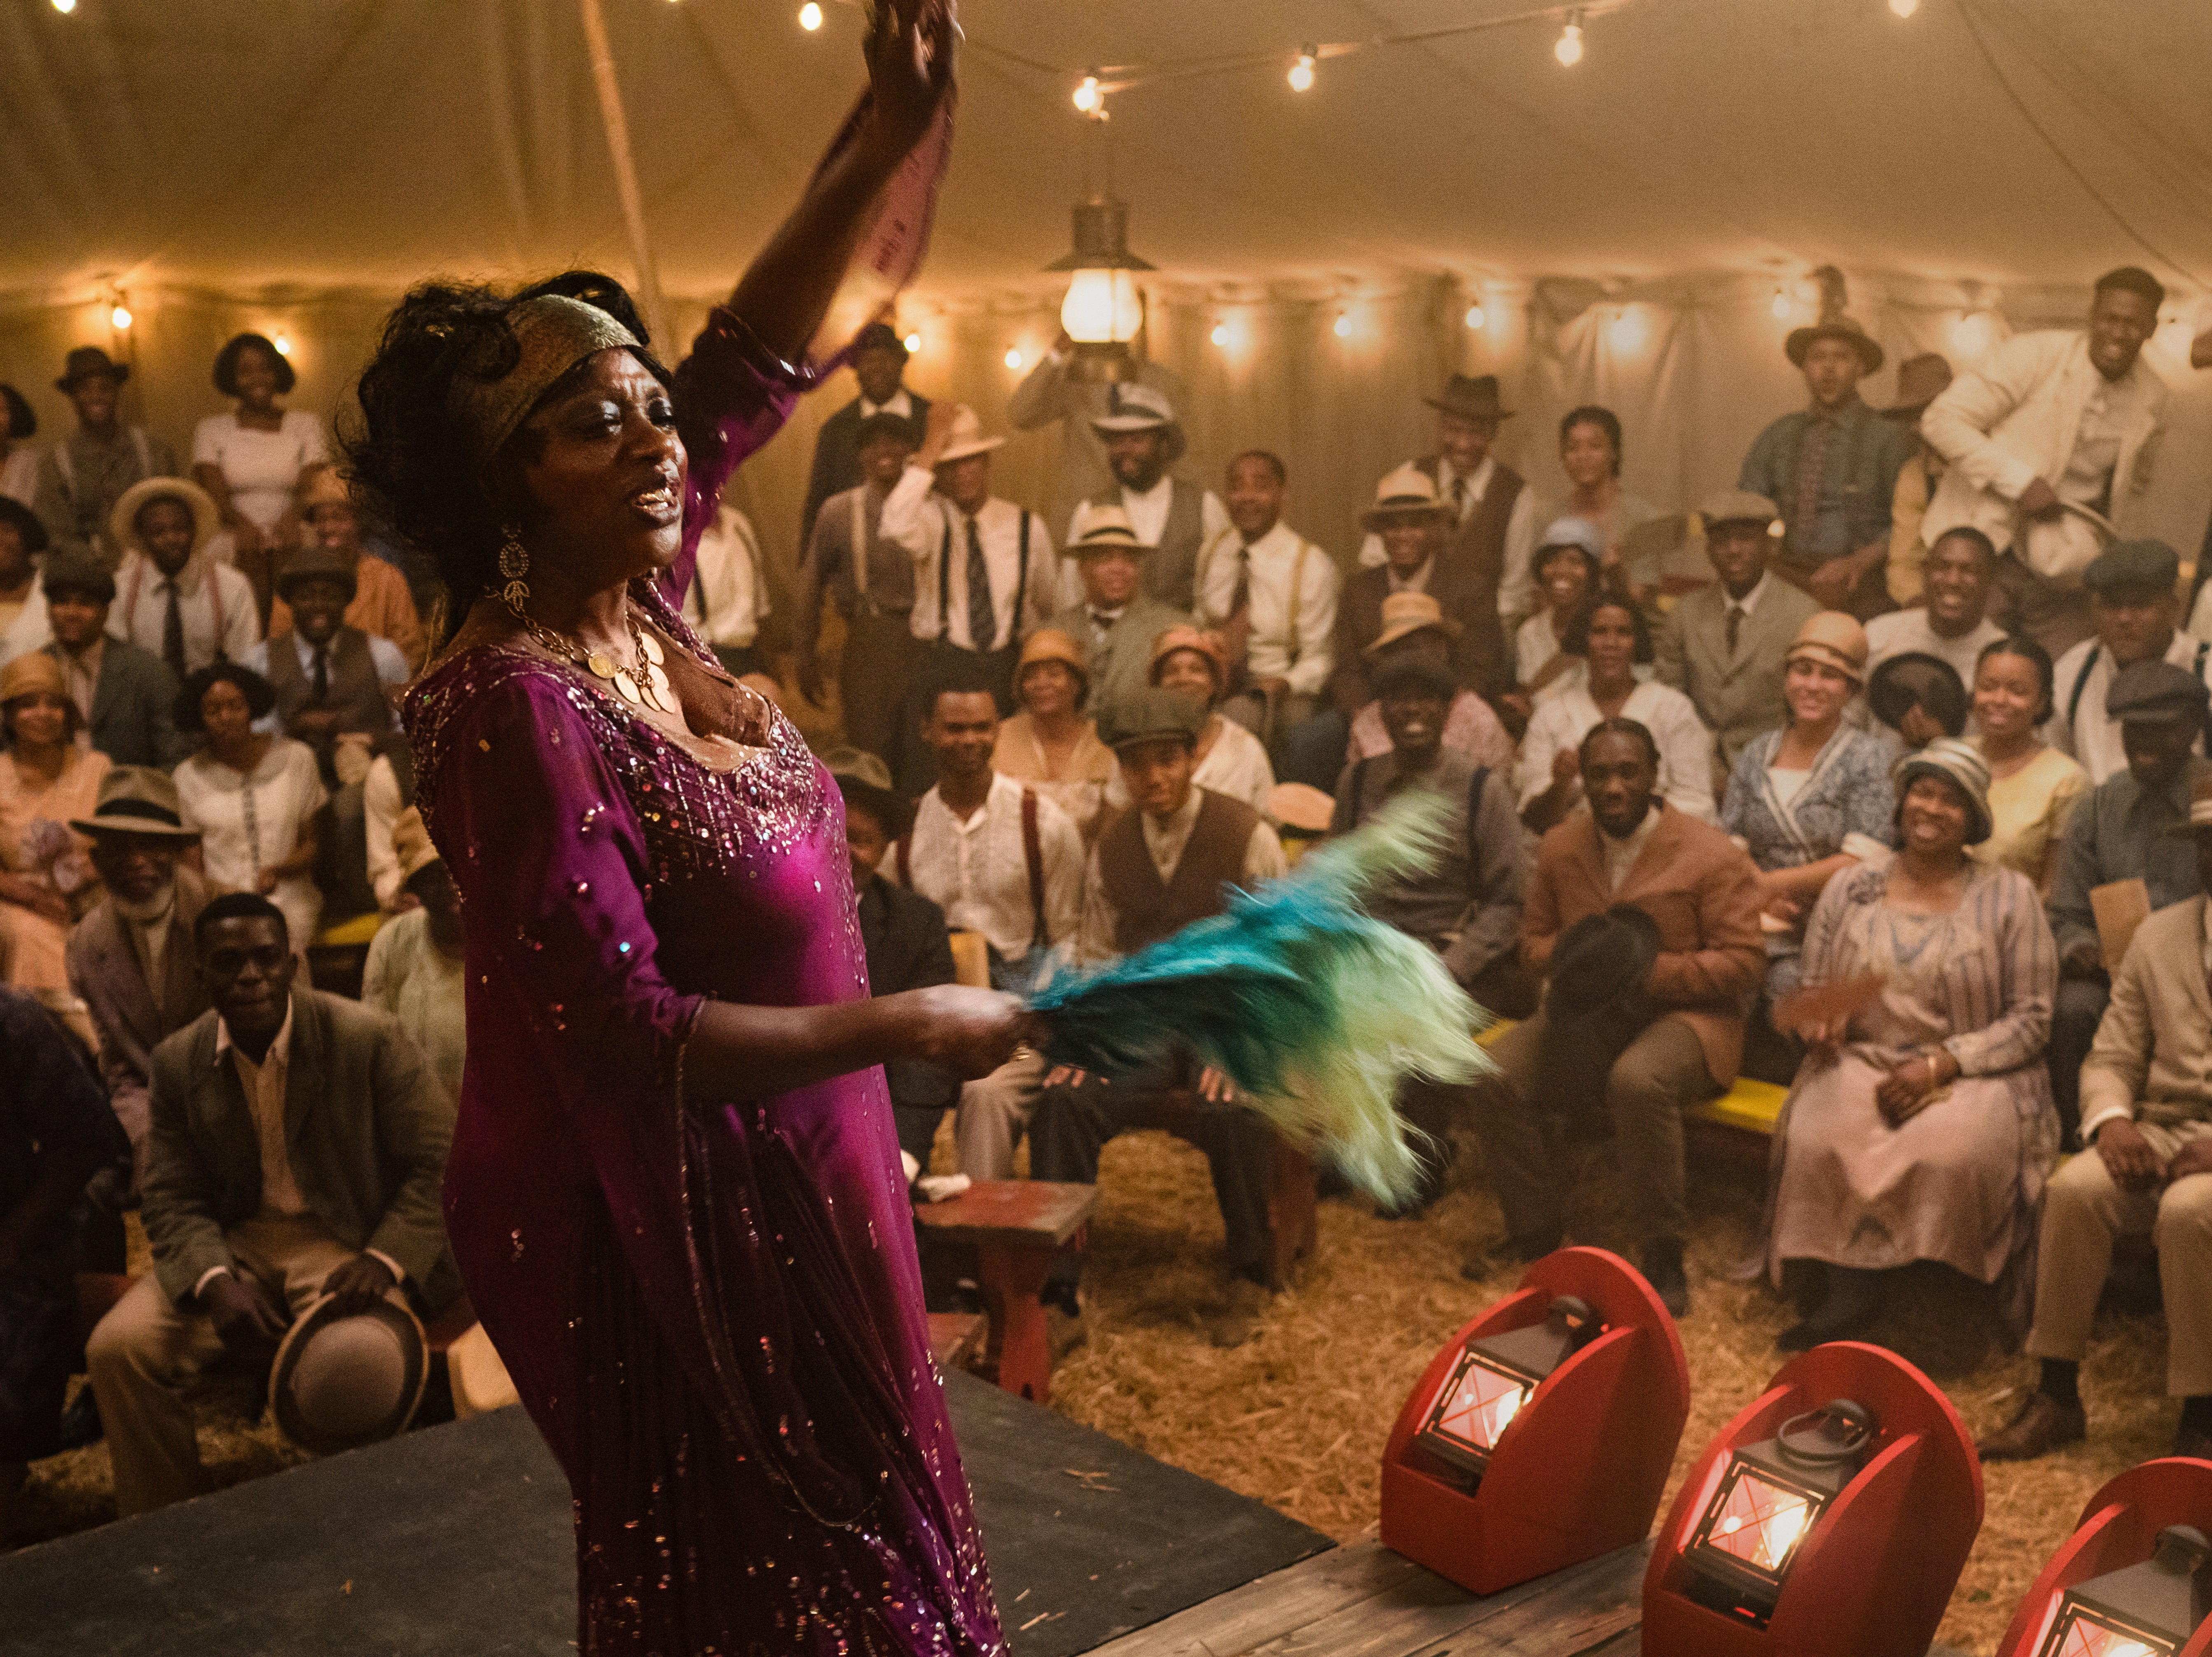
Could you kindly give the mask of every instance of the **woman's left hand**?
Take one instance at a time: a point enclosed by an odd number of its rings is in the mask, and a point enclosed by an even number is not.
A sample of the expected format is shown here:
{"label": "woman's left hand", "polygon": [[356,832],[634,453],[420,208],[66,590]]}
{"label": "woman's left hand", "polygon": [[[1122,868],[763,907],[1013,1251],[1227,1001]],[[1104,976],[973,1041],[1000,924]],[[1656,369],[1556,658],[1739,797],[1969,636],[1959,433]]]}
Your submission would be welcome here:
{"label": "woman's left hand", "polygon": [[1892,1069],[1876,1087],[1876,1106],[1891,1126],[1898,1127],[1932,1103],[1935,1095],[1955,1072],[1949,1064],[1916,1055]]}
{"label": "woman's left hand", "polygon": [[893,157],[902,159],[921,141],[953,83],[954,43],[957,34],[950,0],[878,0],[878,24],[866,49],[873,95],[872,134]]}

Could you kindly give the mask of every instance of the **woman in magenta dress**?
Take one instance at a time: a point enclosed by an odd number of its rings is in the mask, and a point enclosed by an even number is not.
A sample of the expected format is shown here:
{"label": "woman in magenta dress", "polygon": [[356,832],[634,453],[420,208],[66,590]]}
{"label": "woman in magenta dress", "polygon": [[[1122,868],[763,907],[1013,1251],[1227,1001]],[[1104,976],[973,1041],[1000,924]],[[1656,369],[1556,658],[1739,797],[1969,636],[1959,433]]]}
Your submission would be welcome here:
{"label": "woman in magenta dress", "polygon": [[671,605],[730,470],[775,429],[817,373],[796,367],[885,185],[918,144],[940,140],[951,45],[944,21],[891,9],[871,51],[873,96],[785,226],[671,376],[657,366],[619,287],[579,274],[505,300],[481,288],[422,288],[401,305],[361,386],[366,423],[352,462],[402,533],[435,556],[465,621],[407,702],[423,816],[465,899],[469,1054],[446,1189],[447,1219],[475,1305],[576,1496],[582,1650],[591,1653],[986,1654],[1004,1645],[934,1369],[881,1061],[913,1056],[980,1076],[1008,1057],[1022,1030],[1012,998],[952,986],[870,1001],[836,790],[788,723],[727,677]]}

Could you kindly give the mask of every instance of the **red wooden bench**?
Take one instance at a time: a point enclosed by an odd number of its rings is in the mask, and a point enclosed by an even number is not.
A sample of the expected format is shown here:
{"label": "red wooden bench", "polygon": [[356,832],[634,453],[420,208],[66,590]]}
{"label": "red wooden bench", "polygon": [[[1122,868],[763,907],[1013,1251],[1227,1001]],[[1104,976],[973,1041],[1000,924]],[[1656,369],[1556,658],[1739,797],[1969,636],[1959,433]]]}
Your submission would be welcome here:
{"label": "red wooden bench", "polygon": [[1031,1181],[979,1181],[945,1202],[917,1204],[916,1221],[929,1235],[975,1247],[988,1325],[987,1361],[995,1366],[1000,1387],[1042,1404],[1049,1399],[1050,1358],[1043,1308],[1038,1299],[1056,1251],[1080,1231],[1097,1206],[1096,1187]]}

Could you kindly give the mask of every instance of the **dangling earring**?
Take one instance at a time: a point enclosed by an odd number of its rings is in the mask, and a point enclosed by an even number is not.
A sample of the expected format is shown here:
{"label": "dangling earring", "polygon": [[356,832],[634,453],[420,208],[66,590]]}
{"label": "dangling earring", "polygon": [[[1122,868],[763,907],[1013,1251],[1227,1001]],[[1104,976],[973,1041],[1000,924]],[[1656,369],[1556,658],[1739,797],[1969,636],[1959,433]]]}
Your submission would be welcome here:
{"label": "dangling earring", "polygon": [[519,618],[526,619],[525,608],[530,592],[525,579],[531,567],[528,554],[521,542],[520,527],[511,524],[503,527],[504,540],[498,559],[499,572],[506,583],[501,594],[503,601]]}

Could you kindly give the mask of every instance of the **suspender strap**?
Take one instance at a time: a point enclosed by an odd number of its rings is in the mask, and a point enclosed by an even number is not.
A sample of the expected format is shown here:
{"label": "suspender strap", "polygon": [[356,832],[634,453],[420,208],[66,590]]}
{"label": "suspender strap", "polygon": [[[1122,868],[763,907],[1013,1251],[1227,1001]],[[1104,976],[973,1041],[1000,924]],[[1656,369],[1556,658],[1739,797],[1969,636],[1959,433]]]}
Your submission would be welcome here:
{"label": "suspender strap", "polygon": [[910,829],[895,843],[895,863],[900,884],[909,890],[913,889],[910,861],[912,830]]}
{"label": "suspender strap", "polygon": [[1301,637],[1299,629],[1304,571],[1312,546],[1301,537],[1294,561],[1288,606],[1288,663],[1294,668],[1299,659],[1301,649]]}
{"label": "suspender strap", "polygon": [[1467,805],[1467,847],[1470,878],[1480,870],[1480,859],[1476,832],[1477,818],[1490,768],[1485,765],[1477,767],[1470,780]]}
{"label": "suspender strap", "polygon": [[940,513],[944,525],[939,553],[939,628],[938,640],[944,643],[949,640],[950,593],[950,558],[952,543],[950,513]]}
{"label": "suspender strap", "polygon": [[1031,944],[1032,949],[1046,947],[1050,944],[1046,924],[1045,885],[1039,819],[1038,797],[1033,787],[1024,787],[1021,800],[1021,826],[1030,896],[1034,918]]}
{"label": "suspender strap", "polygon": [[2087,681],[2100,658],[2102,646],[2100,642],[2094,645],[2087,655],[2071,689],[2067,705],[2067,718],[2069,728],[2076,722],[2079,707],[2084,695]]}
{"label": "suspender strap", "polygon": [[[1008,643],[1011,646],[1020,638],[1029,572],[1032,514],[1026,509],[1022,509],[1020,518],[1018,558],[1018,563],[1017,586],[1008,629]],[[988,649],[989,646],[980,646],[978,649]]]}
{"label": "suspender strap", "polygon": [[852,545],[851,560],[855,593],[854,614],[872,615],[876,613],[868,586],[867,552],[866,491],[865,486],[853,493],[851,515]]}

